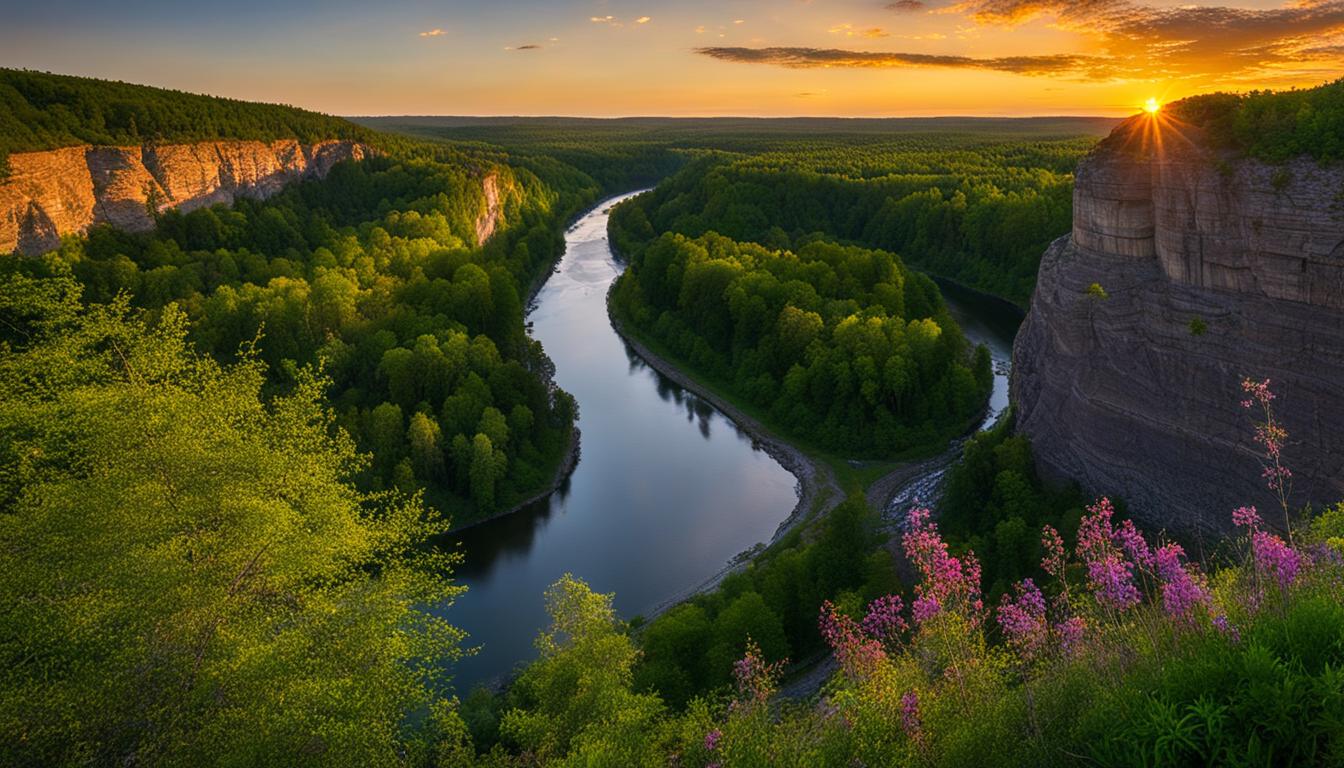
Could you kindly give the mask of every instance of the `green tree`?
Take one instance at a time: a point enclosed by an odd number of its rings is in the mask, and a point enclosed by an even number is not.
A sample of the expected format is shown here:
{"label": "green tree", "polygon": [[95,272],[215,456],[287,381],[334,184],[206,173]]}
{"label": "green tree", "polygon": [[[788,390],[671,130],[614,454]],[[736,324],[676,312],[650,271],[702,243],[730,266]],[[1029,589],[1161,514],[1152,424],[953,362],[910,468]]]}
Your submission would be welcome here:
{"label": "green tree", "polygon": [[445,524],[413,499],[364,496],[347,480],[362,462],[346,434],[330,429],[332,415],[322,404],[324,381],[300,371],[295,391],[268,401],[263,396],[265,369],[253,356],[227,368],[190,352],[182,313],[168,307],[153,326],[141,321],[122,303],[79,310],[55,300],[33,318],[33,281],[11,274],[0,285],[0,327],[30,329],[26,339],[0,347],[0,462],[6,467],[0,532],[0,650],[8,661],[0,685],[0,762],[13,765],[110,764],[191,765],[211,764],[376,765],[425,761],[432,749],[426,731],[408,730],[409,718],[428,712],[432,723],[452,720],[438,695],[462,634],[426,608],[447,605],[461,590],[449,581],[452,559],[417,547]]}

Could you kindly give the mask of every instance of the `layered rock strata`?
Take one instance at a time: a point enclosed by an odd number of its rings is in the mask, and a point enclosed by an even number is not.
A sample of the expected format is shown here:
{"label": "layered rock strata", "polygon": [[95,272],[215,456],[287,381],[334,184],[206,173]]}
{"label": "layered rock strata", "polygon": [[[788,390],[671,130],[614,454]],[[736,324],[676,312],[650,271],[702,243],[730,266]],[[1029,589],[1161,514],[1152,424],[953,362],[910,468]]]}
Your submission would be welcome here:
{"label": "layered rock strata", "polygon": [[372,151],[362,143],[332,140],[308,145],[291,140],[271,141],[220,141],[137,147],[78,146],[39,152],[17,153],[8,157],[9,175],[0,181],[0,252],[42,253],[58,246],[62,235],[82,233],[94,224],[107,223],[133,232],[152,228],[155,213],[171,208],[188,210],[220,203],[228,204],[241,197],[267,198],[295,180],[323,177],[340,161],[362,159]]}
{"label": "layered rock strata", "polygon": [[1252,414],[1240,407],[1242,377],[1269,378],[1278,397],[1274,406],[1291,436],[1283,454],[1294,473],[1293,502],[1327,504],[1344,499],[1344,167],[1323,167],[1305,158],[1276,167],[1212,150],[1191,127],[1147,116],[1125,122],[1080,164],[1075,180],[1073,233],[1056,241],[1044,255],[1031,309],[1015,343],[1011,391],[1018,427],[1032,439],[1040,468],[1048,477],[1076,479],[1091,492],[1117,494],[1146,523],[1184,533],[1227,530],[1231,508],[1244,504],[1272,506],[1253,439]]}

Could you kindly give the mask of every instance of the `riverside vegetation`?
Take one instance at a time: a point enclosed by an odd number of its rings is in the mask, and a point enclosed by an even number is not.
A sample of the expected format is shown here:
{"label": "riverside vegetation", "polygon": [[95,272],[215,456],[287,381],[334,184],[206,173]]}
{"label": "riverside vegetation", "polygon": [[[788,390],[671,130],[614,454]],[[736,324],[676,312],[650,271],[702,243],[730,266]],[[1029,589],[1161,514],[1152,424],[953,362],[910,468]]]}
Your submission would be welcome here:
{"label": "riverside vegetation", "polygon": [[[154,232],[135,236],[99,228],[40,258],[6,258],[0,288],[0,594],[2,763],[15,764],[761,765],[1330,764],[1344,760],[1344,506],[1299,512],[1281,504],[1292,458],[1268,382],[1246,380],[1247,434],[1266,461],[1270,512],[1230,509],[1239,534],[1195,564],[1176,541],[1144,535],[1110,501],[1043,486],[1009,421],[969,441],[935,509],[907,509],[896,533],[857,494],[786,537],[720,585],[649,622],[620,620],[606,597],[567,575],[546,593],[553,625],[537,639],[538,655],[503,692],[453,697],[450,674],[463,637],[437,610],[461,594],[450,578],[455,559],[426,544],[451,525],[492,513],[546,482],[566,444],[575,405],[550,382],[549,362],[522,326],[522,301],[556,256],[565,221],[606,192],[676,173],[613,217],[613,237],[633,262],[614,307],[695,370],[743,400],[784,402],[770,419],[831,449],[885,455],[935,445],[966,426],[984,394],[987,359],[964,344],[934,285],[904,261],[1021,301],[1030,287],[1035,248],[1068,227],[1069,167],[1090,142],[1049,125],[1009,137],[903,131],[752,125],[668,125],[588,127],[521,123],[487,146],[472,126],[415,125],[416,141],[347,127],[383,153],[262,201],[163,216]],[[29,105],[52,114],[52,142],[103,141],[91,88],[25,72]],[[787,662],[828,656],[839,668],[817,695],[793,702],[775,695]],[[190,137],[262,138],[289,109],[247,105],[257,122],[197,129]],[[502,227],[486,244],[474,238],[487,173],[502,191]],[[205,98],[154,91],[166,105]],[[328,117],[303,117],[321,139]]]}

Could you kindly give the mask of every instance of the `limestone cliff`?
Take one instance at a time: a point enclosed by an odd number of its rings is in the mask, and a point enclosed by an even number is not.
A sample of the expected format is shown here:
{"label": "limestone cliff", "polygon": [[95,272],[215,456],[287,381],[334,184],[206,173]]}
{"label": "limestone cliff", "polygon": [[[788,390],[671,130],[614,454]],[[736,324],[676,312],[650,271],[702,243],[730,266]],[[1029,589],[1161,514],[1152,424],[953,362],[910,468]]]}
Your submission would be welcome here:
{"label": "limestone cliff", "polygon": [[1231,508],[1247,502],[1265,508],[1272,503],[1251,445],[1252,427],[1239,405],[1241,377],[1270,378],[1279,395],[1278,410],[1292,436],[1284,454],[1295,473],[1294,501],[1332,503],[1344,496],[1344,167],[1321,167],[1307,158],[1276,167],[1211,150],[1193,128],[1145,116],[1125,122],[1080,164],[1076,176],[1073,233],[1055,242],[1044,255],[1030,311],[1015,343],[1011,392],[1019,428],[1031,437],[1045,475],[1078,479],[1089,491],[1121,495],[1147,523],[1182,531],[1226,529]]}
{"label": "limestone cliff", "polygon": [[361,159],[372,151],[365,145],[349,141],[329,141],[306,145],[290,139],[272,142],[248,141],[220,141],[141,147],[78,146],[40,152],[16,153],[9,157],[10,175],[0,181],[0,254],[16,250],[32,255],[57,247],[61,235],[82,232],[94,224],[106,223],[135,232],[153,227],[152,211],[177,207],[186,210],[222,203],[230,203],[241,197],[266,198],[294,180],[325,176],[338,161]]}

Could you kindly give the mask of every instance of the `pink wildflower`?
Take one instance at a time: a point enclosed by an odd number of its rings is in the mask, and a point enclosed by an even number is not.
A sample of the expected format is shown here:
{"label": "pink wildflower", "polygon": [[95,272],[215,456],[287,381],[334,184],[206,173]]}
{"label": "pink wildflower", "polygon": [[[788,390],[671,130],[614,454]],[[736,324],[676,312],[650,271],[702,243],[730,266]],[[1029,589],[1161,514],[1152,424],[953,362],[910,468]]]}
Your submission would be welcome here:
{"label": "pink wildflower", "polygon": [[1163,605],[1166,612],[1173,619],[1188,621],[1193,619],[1193,610],[1199,606],[1210,607],[1212,598],[1201,576],[1194,572],[1180,561],[1185,552],[1179,544],[1170,543],[1158,548],[1154,557],[1156,573],[1163,583],[1162,590]]}
{"label": "pink wildflower", "polygon": [[756,642],[748,638],[746,650],[743,657],[734,663],[733,672],[738,687],[739,697],[734,703],[739,703],[744,705],[761,704],[767,701],[774,691],[776,681],[783,666],[783,662],[766,663]]}
{"label": "pink wildflower", "polygon": [[706,733],[704,740],[704,748],[708,751],[714,751],[718,748],[722,735],[722,731],[716,728]]}
{"label": "pink wildflower", "polygon": [[1295,581],[1303,564],[1301,555],[1276,535],[1263,531],[1255,531],[1252,536],[1252,547],[1257,567],[1275,578],[1281,588],[1286,589]]}
{"label": "pink wildflower", "polygon": [[1015,586],[1016,599],[1004,594],[996,616],[1005,637],[1024,659],[1031,659],[1043,648],[1047,636],[1046,607],[1043,595],[1030,578],[1026,579]]}
{"label": "pink wildflower", "polygon": [[929,520],[930,514],[928,508],[914,508],[909,515],[909,529],[902,537],[903,548],[920,573],[922,579],[915,587],[917,598],[911,611],[917,623],[924,623],[943,611],[954,611],[977,625],[983,618],[983,602],[980,591],[980,564],[971,551],[962,558],[951,556],[935,525]]}
{"label": "pink wildflower", "polygon": [[849,617],[839,612],[830,601],[825,601],[820,608],[819,628],[823,637],[831,647],[845,672],[852,679],[860,679],[868,676],[885,656],[881,643],[867,636],[859,624]]}
{"label": "pink wildflower", "polygon": [[1109,499],[1104,497],[1088,508],[1089,513],[1080,521],[1078,551],[1086,563],[1089,584],[1097,600],[1102,606],[1121,612],[1137,605],[1142,597],[1134,583],[1133,564],[1124,558],[1128,554],[1149,560],[1151,556],[1141,534],[1130,523],[1117,532],[1110,521],[1115,511]]}
{"label": "pink wildflower", "polygon": [[1057,530],[1047,524],[1042,530],[1041,545],[1046,554],[1040,565],[1046,573],[1057,578],[1063,579],[1067,562],[1063,540]]}
{"label": "pink wildflower", "polygon": [[869,605],[862,623],[863,630],[870,636],[881,641],[889,641],[897,639],[908,627],[901,614],[904,608],[902,599],[896,595],[887,595],[873,600]]}
{"label": "pink wildflower", "polygon": [[1255,506],[1242,506],[1233,511],[1232,516],[1232,520],[1235,526],[1248,528],[1254,530],[1260,525],[1260,519]]}
{"label": "pink wildflower", "polygon": [[1086,632],[1086,621],[1081,617],[1074,616],[1067,619],[1057,624],[1054,630],[1059,639],[1060,650],[1067,656],[1077,650]]}
{"label": "pink wildflower", "polygon": [[922,726],[921,722],[918,695],[913,691],[908,691],[901,696],[901,726],[909,738],[919,739]]}

